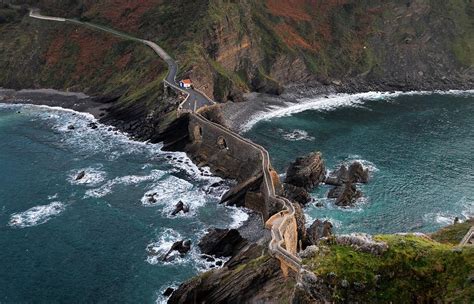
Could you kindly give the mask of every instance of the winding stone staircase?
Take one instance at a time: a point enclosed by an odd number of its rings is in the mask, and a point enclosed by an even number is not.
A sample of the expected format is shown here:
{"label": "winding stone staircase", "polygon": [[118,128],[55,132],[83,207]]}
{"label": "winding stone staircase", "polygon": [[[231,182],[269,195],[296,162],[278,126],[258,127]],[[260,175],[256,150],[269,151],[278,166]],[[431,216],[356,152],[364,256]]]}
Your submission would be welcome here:
{"label": "winding stone staircase", "polygon": [[272,216],[267,220],[265,225],[271,232],[271,239],[268,246],[270,253],[281,262],[281,268],[284,275],[287,276],[290,270],[294,271],[298,278],[302,270],[301,259],[296,255],[297,251],[297,227],[294,206],[289,200],[276,194],[274,181],[272,175],[273,170],[270,163],[270,158],[267,150],[234,132],[220,125],[208,120],[203,116],[199,114],[198,110],[207,106],[215,104],[216,103],[201,92],[193,89],[182,89],[176,82],[176,76],[178,72],[178,66],[175,60],[170,56],[159,46],[155,43],[151,41],[136,38],[129,35],[103,26],[71,19],[47,16],[41,15],[39,9],[30,9],[30,17],[42,20],[61,22],[67,22],[92,28],[97,30],[104,31],[122,38],[142,43],[148,46],[162,59],[168,64],[168,73],[164,80],[164,85],[180,92],[186,96],[185,100],[179,105],[178,111],[178,115],[191,115],[203,125],[209,125],[219,129],[223,135],[232,137],[237,140],[250,149],[258,151],[261,155],[261,169],[263,176],[263,181],[261,189],[264,198],[265,204],[283,206],[282,210]]}

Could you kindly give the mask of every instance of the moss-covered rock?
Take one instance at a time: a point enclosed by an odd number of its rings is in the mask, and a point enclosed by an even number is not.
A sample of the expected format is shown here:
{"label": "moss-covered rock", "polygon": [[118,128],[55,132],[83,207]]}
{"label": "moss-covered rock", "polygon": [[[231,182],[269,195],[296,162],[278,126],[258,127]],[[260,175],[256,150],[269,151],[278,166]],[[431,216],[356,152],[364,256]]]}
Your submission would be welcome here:
{"label": "moss-covered rock", "polygon": [[474,299],[474,284],[470,278],[474,275],[474,248],[470,247],[458,248],[448,244],[441,244],[426,237],[411,235],[379,235],[374,239],[388,243],[389,249],[383,255],[379,256],[361,252],[348,246],[330,244],[317,256],[304,260],[304,264],[319,277],[323,279],[335,302],[390,303],[408,303],[412,302],[421,303],[437,301],[443,302],[468,303]]}

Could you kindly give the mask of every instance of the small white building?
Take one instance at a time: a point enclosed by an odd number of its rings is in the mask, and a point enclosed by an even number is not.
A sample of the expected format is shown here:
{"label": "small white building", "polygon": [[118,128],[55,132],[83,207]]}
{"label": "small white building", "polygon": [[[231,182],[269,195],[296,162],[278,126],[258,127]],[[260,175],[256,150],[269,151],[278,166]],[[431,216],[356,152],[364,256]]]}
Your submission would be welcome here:
{"label": "small white building", "polygon": [[180,87],[187,89],[192,88],[192,84],[193,85],[191,80],[189,79],[184,79],[179,82]]}

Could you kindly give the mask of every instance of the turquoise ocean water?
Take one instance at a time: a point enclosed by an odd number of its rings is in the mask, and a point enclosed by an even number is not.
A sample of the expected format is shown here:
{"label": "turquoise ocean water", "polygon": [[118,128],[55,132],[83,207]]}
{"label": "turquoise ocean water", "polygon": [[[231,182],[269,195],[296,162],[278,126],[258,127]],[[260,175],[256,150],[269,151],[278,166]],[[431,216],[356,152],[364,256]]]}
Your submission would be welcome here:
{"label": "turquoise ocean water", "polygon": [[[210,185],[221,180],[195,167],[183,153],[163,153],[158,145],[135,142],[103,125],[94,131],[87,126],[93,120],[90,116],[63,110],[32,106],[0,106],[0,303],[34,302],[41,303],[64,302],[70,303],[87,302],[155,303],[165,301],[160,295],[166,287],[176,285],[211,266],[200,258],[198,250],[193,249],[190,255],[165,263],[148,254],[147,247],[163,254],[177,239],[191,239],[195,244],[208,226],[237,227],[247,217],[244,212],[216,204],[226,187],[211,190]],[[370,93],[355,95],[340,95],[327,98],[302,100],[296,105],[287,105],[262,114],[250,124],[245,135],[268,148],[275,167],[282,173],[295,157],[317,150],[322,151],[329,170],[341,164],[358,159],[371,170],[370,184],[361,187],[366,196],[352,209],[337,208],[324,197],[329,188],[322,186],[312,193],[315,200],[323,203],[324,207],[319,208],[312,204],[305,210],[309,219],[324,218],[332,220],[339,232],[359,231],[372,233],[410,231],[430,232],[451,222],[457,216],[462,219],[474,214],[474,128],[474,98],[472,93],[419,95],[381,94]],[[180,199],[191,205],[191,214],[173,217],[169,214]],[[84,179],[76,182],[75,177],[81,170],[86,172]],[[149,202],[145,196],[156,192],[156,202]]]}
{"label": "turquoise ocean water", "polygon": [[[94,131],[87,126],[93,119],[87,115],[62,110],[30,106],[0,106],[0,252],[0,303],[100,303],[153,303],[165,300],[160,295],[166,287],[176,285],[210,266],[200,258],[196,248],[185,258],[178,257],[169,263],[162,263],[158,257],[148,255],[148,247],[162,254],[178,239],[191,239],[195,245],[208,226],[237,227],[247,215],[239,210],[217,205],[223,189],[209,189],[210,185],[221,180],[200,171],[183,153],[162,153],[160,146],[130,141],[127,137],[103,126]],[[170,216],[173,207],[181,199],[192,207],[189,215]],[[156,193],[157,200],[153,204],[146,199],[146,193]],[[87,173],[82,180],[74,181],[80,170]],[[67,129],[74,124],[75,130]]]}
{"label": "turquoise ocean water", "polygon": [[[309,220],[318,218],[331,220],[339,232],[351,232],[386,233],[412,231],[431,232],[445,225],[452,223],[455,217],[462,219],[474,215],[474,93],[470,91],[432,94],[369,93],[350,95],[338,95],[321,98],[300,100],[300,104],[289,104],[266,113],[262,113],[250,122],[251,129],[244,134],[268,149],[272,158],[272,162],[278,171],[284,173],[289,163],[297,157],[313,151],[321,151],[329,170],[358,159],[371,171],[371,182],[361,187],[365,195],[353,208],[345,209],[335,206],[332,201],[325,198],[330,187],[322,186],[312,192],[315,202],[305,209]],[[318,201],[325,206],[321,208],[315,206]]]}

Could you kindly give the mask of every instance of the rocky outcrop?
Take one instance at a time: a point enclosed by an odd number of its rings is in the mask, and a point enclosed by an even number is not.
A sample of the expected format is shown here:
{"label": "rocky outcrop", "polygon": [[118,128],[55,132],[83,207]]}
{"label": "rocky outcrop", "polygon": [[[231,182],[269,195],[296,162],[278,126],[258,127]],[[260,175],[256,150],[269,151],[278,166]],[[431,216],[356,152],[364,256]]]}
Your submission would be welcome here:
{"label": "rocky outcrop", "polygon": [[174,216],[181,212],[186,213],[190,212],[189,211],[189,206],[181,201],[179,201],[176,205],[174,211],[170,214],[173,216]]}
{"label": "rocky outcrop", "polygon": [[228,257],[236,255],[247,243],[236,229],[225,229],[211,228],[207,233],[200,241],[198,245],[202,253],[218,257]]}
{"label": "rocky outcrop", "polygon": [[325,180],[325,166],[320,153],[312,153],[306,156],[297,158],[294,162],[290,164],[289,168],[287,170],[286,176],[285,183],[290,184],[294,186],[303,188],[308,191],[319,185],[319,184]]}
{"label": "rocky outcrop", "polygon": [[328,221],[322,221],[318,219],[317,218],[307,230],[307,245],[316,245],[320,239],[325,238],[332,236],[332,232],[333,224]]}
{"label": "rocky outcrop", "polygon": [[290,184],[284,183],[283,185],[284,189],[283,196],[284,196],[290,200],[298,203],[303,206],[304,206],[313,200],[310,194],[304,188],[295,186]]}
{"label": "rocky outcrop", "polygon": [[363,196],[362,192],[356,188],[356,183],[367,183],[369,179],[369,171],[358,161],[352,163],[349,167],[343,165],[337,170],[331,173],[324,183],[336,186],[328,192],[328,198],[335,199],[336,205],[344,207],[352,206],[356,201],[358,199]]}
{"label": "rocky outcrop", "polygon": [[348,207],[353,206],[358,199],[363,196],[362,192],[358,190],[356,186],[350,182],[346,182],[340,186],[335,187],[328,192],[328,198],[335,199],[335,205],[343,207]]}
{"label": "rocky outcrop", "polygon": [[374,240],[372,236],[367,234],[359,233],[355,233],[348,235],[340,235],[335,237],[336,243],[341,245],[350,246],[359,251],[376,255],[380,256],[388,250],[388,246],[387,243]]}
{"label": "rocky outcrop", "polygon": [[191,241],[189,240],[182,240],[174,243],[167,253],[163,256],[162,260],[166,262],[173,251],[177,251],[182,256],[188,253],[191,249]]}
{"label": "rocky outcrop", "polygon": [[178,289],[173,293],[168,302],[169,304],[200,303],[270,303],[275,301],[275,299],[290,299],[295,283],[292,278],[285,279],[282,274],[277,260],[265,254],[261,253],[265,251],[265,247],[256,245],[252,245],[240,253],[233,259],[226,263],[223,268],[210,271],[206,273],[180,285]]}

